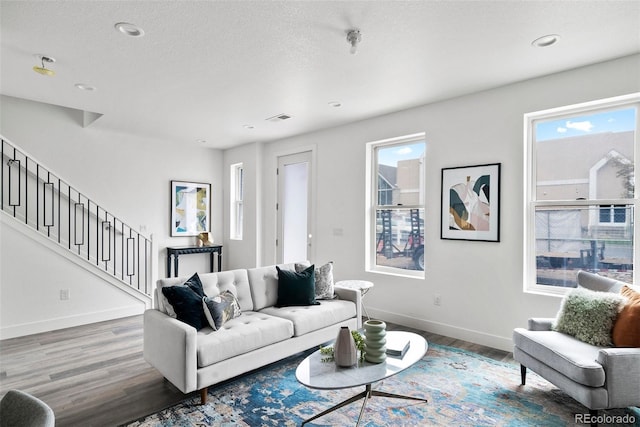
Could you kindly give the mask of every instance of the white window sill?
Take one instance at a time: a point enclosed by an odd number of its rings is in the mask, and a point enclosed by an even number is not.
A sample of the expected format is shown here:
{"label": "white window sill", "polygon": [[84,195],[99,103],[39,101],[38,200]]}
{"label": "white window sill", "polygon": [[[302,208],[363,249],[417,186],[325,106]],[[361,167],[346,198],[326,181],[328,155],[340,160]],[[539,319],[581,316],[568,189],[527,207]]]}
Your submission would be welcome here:
{"label": "white window sill", "polygon": [[414,279],[419,279],[423,280],[425,277],[424,271],[412,270],[404,270],[395,268],[381,267],[375,267],[366,269],[367,272],[377,274]]}
{"label": "white window sill", "polygon": [[567,287],[559,287],[539,285],[525,285],[523,292],[526,294],[538,295],[554,297],[558,298],[562,298],[570,291],[577,288]]}

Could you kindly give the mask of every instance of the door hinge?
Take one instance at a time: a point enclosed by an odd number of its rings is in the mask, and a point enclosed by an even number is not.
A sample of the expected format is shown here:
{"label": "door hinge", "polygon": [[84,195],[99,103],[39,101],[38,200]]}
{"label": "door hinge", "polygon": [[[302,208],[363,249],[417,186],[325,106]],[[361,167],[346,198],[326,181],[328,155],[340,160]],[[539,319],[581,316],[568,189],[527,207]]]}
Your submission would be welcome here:
{"label": "door hinge", "polygon": [[279,242],[277,238],[276,241],[276,246],[278,246]]}
{"label": "door hinge", "polygon": [[279,210],[279,203],[276,203],[276,210]]}

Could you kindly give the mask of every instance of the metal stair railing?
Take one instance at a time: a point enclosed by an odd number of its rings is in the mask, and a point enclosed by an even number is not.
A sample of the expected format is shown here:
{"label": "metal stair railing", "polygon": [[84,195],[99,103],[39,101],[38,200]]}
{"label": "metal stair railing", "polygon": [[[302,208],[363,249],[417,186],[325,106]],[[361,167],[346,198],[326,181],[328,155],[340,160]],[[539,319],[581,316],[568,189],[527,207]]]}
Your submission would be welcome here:
{"label": "metal stair railing", "polygon": [[151,259],[153,252],[152,240],[134,229],[63,180],[10,142],[1,137],[0,190],[0,210],[22,222],[37,232],[58,244],[119,281],[149,297],[152,289]]}

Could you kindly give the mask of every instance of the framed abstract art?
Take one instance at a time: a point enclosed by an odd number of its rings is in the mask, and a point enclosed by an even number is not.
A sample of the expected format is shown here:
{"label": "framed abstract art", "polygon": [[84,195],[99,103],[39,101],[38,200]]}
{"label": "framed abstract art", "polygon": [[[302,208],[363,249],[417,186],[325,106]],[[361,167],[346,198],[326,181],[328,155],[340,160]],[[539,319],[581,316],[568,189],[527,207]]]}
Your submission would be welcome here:
{"label": "framed abstract art", "polygon": [[210,208],[211,184],[204,183],[177,181],[171,181],[171,236],[195,236],[201,233],[210,231]]}
{"label": "framed abstract art", "polygon": [[468,240],[496,242],[500,242],[500,177],[501,163],[446,168],[442,169],[441,239]]}

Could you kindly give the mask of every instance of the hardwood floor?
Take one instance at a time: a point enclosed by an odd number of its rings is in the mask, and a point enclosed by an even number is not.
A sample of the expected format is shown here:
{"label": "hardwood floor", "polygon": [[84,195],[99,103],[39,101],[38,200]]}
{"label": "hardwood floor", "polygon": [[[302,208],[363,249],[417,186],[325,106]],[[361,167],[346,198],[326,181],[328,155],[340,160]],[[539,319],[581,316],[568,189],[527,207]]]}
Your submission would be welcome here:
{"label": "hardwood floor", "polygon": [[[10,389],[19,389],[32,394],[43,400],[51,406],[56,416],[56,426],[117,426],[181,402],[186,396],[163,378],[161,374],[144,361],[142,353],[143,335],[143,323],[141,315],[121,319],[0,341],[0,397]],[[429,342],[462,348],[498,360],[515,363],[510,353],[439,335],[390,324],[387,328],[409,330],[423,335]]]}

